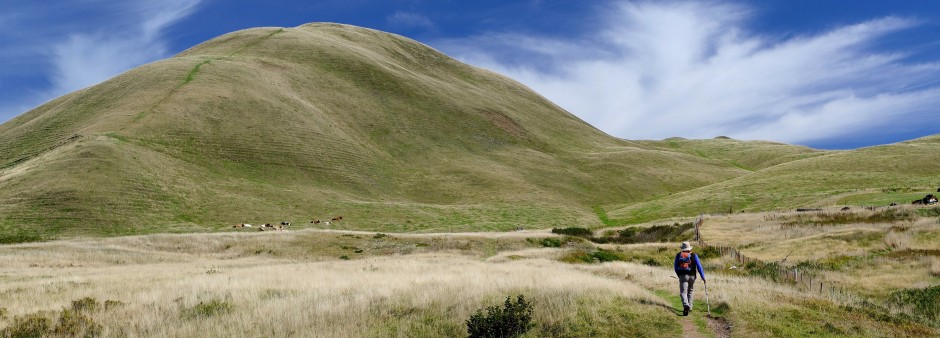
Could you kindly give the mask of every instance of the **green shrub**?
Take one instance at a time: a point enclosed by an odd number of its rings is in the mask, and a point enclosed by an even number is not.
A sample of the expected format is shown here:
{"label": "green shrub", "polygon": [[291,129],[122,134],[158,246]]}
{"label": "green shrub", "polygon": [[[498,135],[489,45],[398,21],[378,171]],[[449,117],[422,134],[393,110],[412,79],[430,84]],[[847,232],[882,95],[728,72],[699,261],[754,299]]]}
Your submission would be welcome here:
{"label": "green shrub", "polygon": [[940,292],[940,285],[936,285],[928,288],[920,289],[915,288],[896,291],[890,294],[889,300],[894,304],[904,308],[908,308],[913,311],[913,316],[935,322],[940,320]]}
{"label": "green shrub", "polygon": [[217,315],[229,313],[233,310],[234,306],[233,304],[227,301],[216,300],[212,300],[207,302],[200,302],[183,313],[185,317],[192,318],[200,318],[211,317]]}
{"label": "green shrub", "polygon": [[488,307],[484,310],[480,309],[466,321],[469,337],[517,337],[522,335],[534,326],[531,322],[532,316],[532,304],[526,301],[523,295],[518,295],[515,302],[511,301],[511,297],[507,297],[501,309],[499,306],[492,306]]}
{"label": "green shrub", "polygon": [[686,233],[694,228],[694,224],[690,222],[681,224],[675,223],[672,225],[657,225],[646,228],[631,227],[618,231],[616,236],[607,236],[592,238],[592,241],[598,243],[614,243],[627,244],[642,243],[665,242],[676,242],[688,239],[691,236]]}
{"label": "green shrub", "polygon": [[593,258],[594,258],[601,262],[621,261],[625,260],[623,256],[619,253],[605,250],[598,250],[592,253]]}
{"label": "green shrub", "polygon": [[649,266],[660,266],[663,264],[661,264],[656,260],[653,258],[648,258],[642,262],[644,263],[642,264]]}
{"label": "green shrub", "polygon": [[567,263],[592,263],[601,262],[624,261],[627,259],[620,253],[611,251],[603,250],[588,251],[582,250],[577,250],[569,253],[561,258],[560,260]]}
{"label": "green shrub", "polygon": [[374,239],[380,239],[386,237],[387,237],[387,235],[383,233],[378,233],[373,236]]}
{"label": "green shrub", "polygon": [[4,307],[0,307],[0,320],[5,319],[8,315],[8,309]]}
{"label": "green shrub", "polygon": [[562,245],[562,241],[558,239],[554,238],[543,238],[539,243],[544,247],[558,248]]}
{"label": "green shrub", "polygon": [[350,258],[346,255],[343,255],[339,257],[341,260],[349,260]]}
{"label": "green shrub", "polygon": [[589,229],[576,227],[569,227],[567,228],[553,228],[552,233],[564,235],[580,237],[587,238],[591,238],[593,235],[593,231]]}
{"label": "green shrub", "polygon": [[721,253],[719,249],[715,247],[706,247],[700,251],[695,252],[699,257],[699,258],[703,260],[708,259],[721,257]]}
{"label": "green shrub", "polygon": [[90,297],[86,297],[81,299],[72,301],[71,309],[77,312],[81,312],[86,311],[86,312],[95,311],[98,306],[96,299]]}
{"label": "green shrub", "polygon": [[5,337],[39,337],[48,335],[52,326],[50,319],[40,313],[34,313],[20,317],[16,317],[11,325],[0,331],[0,336]]}
{"label": "green shrub", "polygon": [[82,313],[77,310],[63,309],[60,315],[59,320],[56,326],[53,330],[53,333],[58,336],[81,337],[96,337],[101,335],[102,329],[102,325],[94,322],[90,317]]}

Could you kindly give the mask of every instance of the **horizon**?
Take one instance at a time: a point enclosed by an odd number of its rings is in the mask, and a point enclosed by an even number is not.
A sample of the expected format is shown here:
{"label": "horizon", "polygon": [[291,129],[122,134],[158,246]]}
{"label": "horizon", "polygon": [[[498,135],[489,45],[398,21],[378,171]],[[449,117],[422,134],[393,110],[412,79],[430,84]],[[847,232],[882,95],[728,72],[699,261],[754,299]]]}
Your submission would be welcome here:
{"label": "horizon", "polygon": [[764,140],[802,145],[820,149],[852,149],[898,142],[940,133],[940,123],[923,123],[940,116],[940,60],[940,3],[852,4],[850,9],[840,2],[744,1],[604,1],[600,2],[526,1],[505,4],[494,0],[471,4],[404,1],[353,1],[316,3],[281,1],[263,6],[245,1],[173,0],[155,2],[106,0],[88,4],[38,4],[17,0],[1,5],[0,59],[5,65],[0,72],[0,124],[57,97],[93,85],[137,66],[164,59],[212,38],[236,30],[264,26],[295,27],[308,22],[336,22],[380,30],[415,39],[461,61],[501,73],[520,82],[609,135],[632,140],[669,138],[710,139],[720,135],[742,140]]}

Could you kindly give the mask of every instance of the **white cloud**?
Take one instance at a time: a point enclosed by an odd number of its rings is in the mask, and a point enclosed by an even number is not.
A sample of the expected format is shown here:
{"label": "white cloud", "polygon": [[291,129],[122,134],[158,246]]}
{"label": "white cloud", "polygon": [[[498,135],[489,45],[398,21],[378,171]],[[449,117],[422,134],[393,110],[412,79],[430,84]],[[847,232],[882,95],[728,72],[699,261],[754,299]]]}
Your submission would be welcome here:
{"label": "white cloud", "polygon": [[736,5],[696,2],[619,3],[597,18],[603,28],[575,39],[567,40],[500,32],[459,40],[440,41],[437,45],[461,60],[503,73],[525,84],[594,125],[615,136],[632,139],[659,139],[668,137],[707,138],[723,135],[744,139],[763,139],[799,143],[849,136],[889,125],[898,130],[917,125],[922,119],[911,119],[915,114],[939,115],[924,108],[940,106],[940,91],[935,87],[940,76],[940,63],[906,64],[903,53],[872,50],[877,39],[921,24],[906,18],[887,17],[831,29],[825,32],[782,39],[758,35],[748,30],[747,21],[753,16],[750,8]]}
{"label": "white cloud", "polygon": [[[130,3],[126,11],[129,17],[126,22],[116,22],[113,27],[101,27],[93,32],[74,33],[53,46],[50,54],[53,70],[51,77],[52,87],[48,93],[54,97],[98,83],[139,65],[166,57],[168,53],[166,45],[161,39],[160,32],[174,22],[189,15],[200,0],[167,0],[163,1]],[[111,33],[121,27],[129,30],[118,34]]]}
{"label": "white cloud", "polygon": [[387,17],[387,21],[392,25],[410,27],[429,28],[434,28],[434,23],[426,16],[416,13],[400,11],[397,11]]}
{"label": "white cloud", "polygon": [[[73,91],[96,84],[139,65],[168,57],[169,51],[161,34],[169,26],[194,12],[201,0],[170,0],[148,1],[100,0],[91,2],[67,2],[53,5],[58,11],[49,13],[48,8],[25,1],[18,7],[12,5],[8,15],[0,15],[0,26],[16,24],[20,28],[6,33],[10,41],[1,41],[6,45],[16,47],[0,50],[0,61],[11,67],[0,70],[1,79],[12,87],[16,76],[30,76],[31,83],[17,95],[0,103],[0,123],[42,103]],[[37,73],[45,78],[45,82],[36,80]]]}

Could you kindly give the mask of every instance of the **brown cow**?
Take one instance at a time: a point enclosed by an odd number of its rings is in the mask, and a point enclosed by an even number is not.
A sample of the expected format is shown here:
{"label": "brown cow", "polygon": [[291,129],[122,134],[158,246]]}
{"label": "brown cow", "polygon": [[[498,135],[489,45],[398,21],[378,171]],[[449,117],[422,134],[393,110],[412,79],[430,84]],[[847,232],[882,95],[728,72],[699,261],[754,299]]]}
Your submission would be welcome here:
{"label": "brown cow", "polygon": [[336,216],[332,218],[332,221],[336,221],[344,219],[343,218],[343,216]]}

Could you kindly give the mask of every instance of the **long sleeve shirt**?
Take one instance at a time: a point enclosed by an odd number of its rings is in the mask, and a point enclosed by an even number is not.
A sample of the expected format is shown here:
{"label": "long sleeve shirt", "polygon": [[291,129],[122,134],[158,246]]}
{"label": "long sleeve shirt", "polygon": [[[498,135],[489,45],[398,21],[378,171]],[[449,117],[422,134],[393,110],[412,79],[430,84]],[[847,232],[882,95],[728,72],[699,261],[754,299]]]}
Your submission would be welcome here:
{"label": "long sleeve shirt", "polygon": [[[701,276],[702,280],[705,280],[704,272],[699,258],[696,253],[692,253],[691,258],[695,265],[699,275]],[[680,270],[679,265],[679,260],[681,252],[676,255],[674,262],[674,269],[677,274],[684,274],[689,272],[682,270]],[[694,276],[694,271],[692,273]]]}

